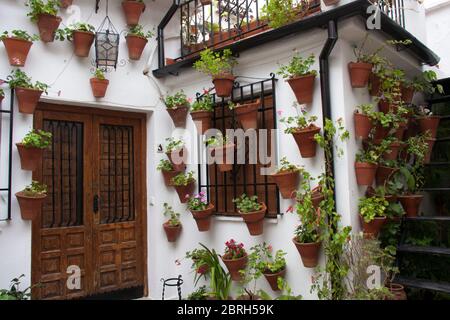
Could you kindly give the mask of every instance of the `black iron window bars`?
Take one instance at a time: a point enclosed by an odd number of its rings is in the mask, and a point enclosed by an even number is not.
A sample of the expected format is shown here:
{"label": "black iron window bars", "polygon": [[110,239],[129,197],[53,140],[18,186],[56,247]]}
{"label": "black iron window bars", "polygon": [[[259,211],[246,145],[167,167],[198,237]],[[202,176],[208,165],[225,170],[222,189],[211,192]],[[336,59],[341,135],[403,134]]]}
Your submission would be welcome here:
{"label": "black iron window bars", "polygon": [[[278,188],[267,175],[260,175],[260,167],[269,167],[272,163],[264,165],[259,160],[257,164],[247,164],[249,147],[246,145],[246,164],[238,164],[236,154],[232,172],[219,172],[216,164],[208,165],[199,161],[198,168],[198,192],[206,191],[207,199],[215,205],[217,215],[230,216],[237,216],[237,209],[232,200],[238,197],[243,193],[250,195],[258,195],[259,201],[264,202],[268,206],[267,218],[276,218],[280,211],[280,201]],[[213,128],[220,130],[224,135],[226,129],[239,129],[240,127],[233,111],[229,109],[228,102],[243,103],[260,99],[261,104],[258,110],[258,129],[267,129],[269,136],[267,140],[270,145],[275,140],[275,146],[269,145],[268,149],[276,150],[276,135],[273,139],[271,129],[277,129],[276,97],[275,84],[277,80],[272,73],[270,78],[244,85],[236,82],[230,99],[219,98],[214,94],[212,94],[214,105],[212,122]],[[198,141],[200,146],[204,143],[200,135]],[[202,94],[197,93],[197,99],[201,99]],[[276,153],[268,155],[276,159]],[[198,150],[205,150],[201,146]],[[200,159],[203,154],[199,154]]]}
{"label": "black iron window bars", "polygon": [[[7,221],[11,220],[12,216],[11,212],[12,188],[12,159],[13,137],[13,131],[14,109],[14,89],[11,89],[9,99],[10,97],[10,107],[8,111],[2,108],[0,110],[0,131],[1,129],[1,125],[3,122],[3,115],[9,115],[9,139],[7,148],[3,148],[2,144],[3,140],[3,137],[0,132],[0,145],[1,151],[7,150],[8,154],[7,153],[8,162],[7,187],[0,186],[0,194],[7,193],[6,206],[6,216],[0,211],[0,221]],[[2,172],[6,166],[1,163]]]}

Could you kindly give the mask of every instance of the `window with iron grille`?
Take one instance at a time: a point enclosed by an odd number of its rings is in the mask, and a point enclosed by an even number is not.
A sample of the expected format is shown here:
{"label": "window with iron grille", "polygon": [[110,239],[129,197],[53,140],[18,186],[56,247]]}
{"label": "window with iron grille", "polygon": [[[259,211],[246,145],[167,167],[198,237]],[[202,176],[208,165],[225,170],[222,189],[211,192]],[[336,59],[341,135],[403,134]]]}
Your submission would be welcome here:
{"label": "window with iron grille", "polygon": [[[199,191],[205,191],[209,201],[215,205],[217,215],[232,216],[238,216],[236,207],[232,200],[240,196],[244,193],[250,196],[257,195],[260,202],[264,202],[268,207],[266,218],[276,218],[280,211],[280,201],[278,187],[273,183],[268,175],[261,174],[261,168],[270,167],[272,163],[262,164],[259,158],[257,164],[248,164],[249,154],[248,139],[246,139],[245,148],[246,152],[245,156],[246,160],[245,164],[240,164],[235,160],[232,171],[226,172],[220,172],[216,164],[198,164],[198,173]],[[219,130],[225,135],[225,129],[237,129],[241,128],[234,111],[229,109],[228,105],[229,101],[242,104],[260,99],[261,103],[258,110],[258,127],[256,131],[259,144],[259,131],[267,128],[267,148],[268,156],[275,158],[276,154],[272,155],[270,150],[276,150],[276,145],[272,145],[276,139],[271,139],[274,132],[270,129],[276,129],[276,104],[275,83],[277,79],[272,73],[271,78],[248,84],[242,85],[236,82],[231,96],[228,100],[213,95],[214,109],[212,123],[213,127]]]}

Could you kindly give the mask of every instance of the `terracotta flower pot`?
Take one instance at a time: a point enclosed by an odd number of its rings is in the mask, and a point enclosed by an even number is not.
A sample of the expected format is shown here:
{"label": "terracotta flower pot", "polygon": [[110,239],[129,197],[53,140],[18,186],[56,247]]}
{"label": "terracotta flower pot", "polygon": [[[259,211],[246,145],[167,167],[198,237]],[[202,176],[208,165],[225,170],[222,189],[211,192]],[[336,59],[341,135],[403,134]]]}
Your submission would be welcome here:
{"label": "terracotta flower pot", "polygon": [[315,126],[316,125],[311,125],[309,128],[297,131],[292,133],[296,142],[298,146],[302,157],[307,158],[315,157],[316,153],[317,142],[314,138],[315,134],[319,133],[321,129]]}
{"label": "terracotta flower pot", "polygon": [[280,191],[282,198],[287,199],[291,199],[298,187],[300,180],[300,176],[299,171],[285,171],[283,172],[279,172],[271,175],[272,180],[276,183]]}
{"label": "terracotta flower pot", "polygon": [[9,62],[11,66],[21,67],[25,66],[26,60],[33,42],[12,37],[8,38],[2,39],[8,56]]}
{"label": "terracotta flower pot", "polygon": [[168,187],[173,186],[172,179],[174,177],[180,173],[182,171],[174,171],[176,170],[170,171],[166,171],[162,170],[161,172],[162,172],[165,184]]}
{"label": "terracotta flower pot", "polygon": [[354,113],[354,117],[355,133],[356,137],[363,139],[367,139],[368,138],[370,133],[374,127],[374,125],[372,121],[369,116],[363,114],[356,111]]}
{"label": "terracotta flower pot", "polygon": [[79,31],[77,30],[73,32],[73,36],[74,54],[79,57],[88,57],[89,55],[90,50],[93,43],[94,42],[95,34],[91,32]]}
{"label": "terracotta flower pot", "polygon": [[313,268],[317,267],[318,263],[321,244],[321,242],[311,243],[301,243],[296,240],[294,237],[293,241],[299,253],[305,268]]}
{"label": "terracotta flower pot", "polygon": [[322,192],[321,192],[317,190],[313,190],[312,196],[312,200],[313,206],[316,210],[320,207],[320,203],[325,199],[325,197]]}
{"label": "terracotta flower pot", "polygon": [[90,82],[94,98],[101,98],[105,97],[107,89],[109,84],[109,80],[105,79],[90,78]]}
{"label": "terracotta flower pot", "polygon": [[44,151],[45,150],[41,148],[29,147],[25,147],[22,143],[18,143],[16,144],[20,158],[21,164],[21,168],[22,170],[26,170],[33,171],[38,169],[42,161]]}
{"label": "terracotta flower pot", "polygon": [[203,135],[207,130],[211,128],[211,124],[212,112],[208,111],[191,111],[191,116],[196,126],[198,133],[202,134]]}
{"label": "terracotta flower pot", "polygon": [[16,98],[17,96],[19,112],[26,114],[33,114],[41,96],[43,92],[43,91],[33,89],[16,87],[18,88],[15,88]]}
{"label": "terracotta flower pot", "polygon": [[391,112],[395,112],[397,111],[395,107],[390,103],[387,101],[383,99],[381,99],[378,103],[378,107],[379,111],[385,113],[383,114],[387,114]]}
{"label": "terracotta flower pot", "polygon": [[60,7],[63,8],[67,8],[73,4],[73,0],[60,0]]}
{"label": "terracotta flower pot", "polygon": [[355,163],[355,170],[357,182],[358,185],[368,186],[372,185],[375,179],[376,174],[378,166],[377,164],[368,163],[356,162]]}
{"label": "terracotta flower pot", "polygon": [[383,154],[383,158],[386,160],[397,160],[401,145],[399,142],[392,142],[388,150],[384,153]]}
{"label": "terracotta flower pot", "polygon": [[[385,194],[384,197],[384,199],[390,203],[396,203],[398,199],[396,195]],[[366,191],[366,193],[365,193],[367,197],[373,197],[377,196],[375,191],[373,187],[371,186],[369,186]]]}
{"label": "terracotta flower pot", "polygon": [[250,233],[250,235],[254,236],[263,234],[264,219],[266,212],[267,208],[265,204],[261,203],[262,207],[259,211],[248,213],[243,213],[239,212],[241,215],[247,226]]}
{"label": "terracotta flower pot", "polygon": [[172,151],[173,152],[167,152],[166,154],[168,158],[172,165],[174,171],[176,171],[181,172],[185,170],[186,166],[185,164],[187,160],[187,151],[186,147],[181,149]]}
{"label": "terracotta flower pot", "polygon": [[212,3],[212,0],[200,0],[201,4],[204,5],[208,5]]}
{"label": "terracotta flower pot", "polygon": [[372,96],[379,96],[381,92],[381,81],[379,77],[373,73],[371,73],[369,77],[369,94]]}
{"label": "terracotta flower pot", "polygon": [[387,219],[386,217],[375,217],[373,221],[368,222],[368,223],[364,221],[364,219],[360,216],[364,234],[371,235],[374,237],[377,237],[381,229],[385,223]]}
{"label": "terracotta flower pot", "polygon": [[169,115],[172,119],[175,126],[176,127],[185,127],[186,123],[187,114],[189,110],[190,109],[186,106],[178,106],[180,107],[168,108],[166,109]]}
{"label": "terracotta flower pot", "polygon": [[423,133],[430,132],[431,136],[431,138],[436,138],[439,125],[440,121],[440,117],[438,116],[428,116],[426,117],[418,118],[417,121],[419,128],[422,134]]}
{"label": "terracotta flower pot", "polygon": [[424,197],[423,195],[415,194],[411,195],[406,195],[398,196],[398,198],[404,209],[407,217],[416,217],[418,216],[418,212],[422,201]]}
{"label": "terracotta flower pot", "polygon": [[401,86],[401,93],[402,101],[408,104],[412,103],[413,98],[415,93],[414,88],[410,87]]}
{"label": "terracotta flower pot", "polygon": [[168,222],[167,222],[163,224],[163,227],[167,237],[168,242],[176,242],[176,241],[180,234],[182,229],[182,225],[174,226],[170,226]]}
{"label": "terracotta flower pot", "polygon": [[240,270],[245,270],[246,266],[247,266],[248,258],[247,254],[244,254],[246,255],[238,259],[227,259],[222,256],[221,258],[224,263],[226,266],[230,274],[233,281],[241,281],[243,277],[240,273]]}
{"label": "terracotta flower pot", "polygon": [[127,35],[126,38],[127,48],[128,46],[129,58],[132,60],[139,60],[141,57],[144,49],[148,41],[146,38],[132,35]]}
{"label": "terracotta flower pot", "polygon": [[367,86],[369,79],[373,66],[373,65],[369,63],[353,62],[348,63],[348,67],[350,75],[351,84],[353,88],[362,88]]}
{"label": "terracotta flower pot", "polygon": [[276,273],[269,273],[267,272],[263,273],[270,286],[273,291],[280,291],[280,289],[278,287],[278,279],[279,277],[284,278],[286,273],[286,269],[284,269]]}
{"label": "terracotta flower pot", "polygon": [[387,286],[390,292],[393,296],[390,300],[402,301],[407,300],[407,296],[403,286],[399,284],[393,283],[392,283]]}
{"label": "terracotta flower pot", "polygon": [[219,97],[227,97],[231,96],[233,88],[235,77],[231,74],[224,74],[219,76],[215,76],[213,79],[213,83],[215,87],[216,95]]}
{"label": "terracotta flower pot", "polygon": [[26,196],[23,192],[19,192],[15,194],[21,211],[21,215],[23,220],[33,220],[37,218],[41,212],[42,205],[47,196],[48,195],[44,195],[37,197],[32,197]]}
{"label": "terracotta flower pot", "polygon": [[207,208],[205,210],[201,210],[193,211],[195,210],[190,210],[196,222],[198,229],[198,231],[202,232],[210,230],[211,218],[213,214],[215,208],[213,204],[209,204]]}
{"label": "terracotta flower pot", "polygon": [[313,101],[314,85],[316,76],[314,74],[310,74],[304,76],[291,78],[287,80],[293,91],[296,97],[299,104],[308,104]]}
{"label": "terracotta flower pot", "polygon": [[379,187],[380,186],[384,185],[387,180],[391,177],[392,177],[395,172],[398,171],[398,168],[394,168],[383,166],[379,166],[376,173],[376,183]]}
{"label": "terracotta flower pot", "polygon": [[258,100],[254,102],[241,105],[238,104],[234,110],[237,118],[241,124],[244,130],[253,129],[257,129],[258,127],[258,109],[260,105],[260,99],[256,99]]}
{"label": "terracotta flower pot", "polygon": [[49,14],[39,14],[38,19],[37,25],[39,30],[41,40],[44,42],[48,43],[49,42],[53,42],[55,37],[55,32],[59,27],[60,24],[62,20],[60,17],[51,15]]}
{"label": "terracotta flower pot", "polygon": [[394,134],[394,136],[397,140],[402,141],[403,141],[404,136],[405,132],[407,129],[407,123],[400,123],[398,128],[396,130]]}
{"label": "terracotta flower pot", "polygon": [[383,127],[383,126],[378,124],[377,126],[376,124],[374,135],[374,140],[382,140],[386,138],[389,134],[391,130],[391,128],[389,127]]}
{"label": "terracotta flower pot", "polygon": [[187,195],[192,195],[195,189],[195,182],[190,182],[192,183],[188,183],[186,186],[180,185],[182,186],[174,186],[174,187],[176,190],[179,197],[180,202],[183,203],[187,203],[188,199]]}
{"label": "terracotta flower pot", "polygon": [[212,152],[212,156],[214,156],[216,160],[216,163],[218,167],[220,172],[227,172],[232,170],[233,169],[234,159],[234,155],[235,145],[233,144],[227,144],[226,146],[214,148]]}
{"label": "terracotta flower pot", "polygon": [[327,6],[335,5],[339,3],[341,1],[339,0],[323,0],[324,4]]}
{"label": "terracotta flower pot", "polygon": [[144,11],[146,7],[144,3],[137,1],[133,1],[127,0],[122,2],[122,6],[125,16],[127,25],[132,26],[139,24],[139,20],[141,15]]}
{"label": "terracotta flower pot", "polygon": [[427,139],[428,147],[427,153],[425,155],[424,162],[425,164],[429,164],[431,161],[432,151],[434,147],[436,140],[437,139]]}

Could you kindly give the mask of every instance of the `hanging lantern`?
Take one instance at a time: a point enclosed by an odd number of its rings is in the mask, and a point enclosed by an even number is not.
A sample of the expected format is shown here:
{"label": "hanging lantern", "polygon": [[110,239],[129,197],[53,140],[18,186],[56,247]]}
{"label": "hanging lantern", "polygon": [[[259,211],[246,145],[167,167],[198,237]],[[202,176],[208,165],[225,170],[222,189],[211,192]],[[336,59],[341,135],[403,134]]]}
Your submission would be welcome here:
{"label": "hanging lantern", "polygon": [[120,36],[111,21],[108,15],[108,1],[106,4],[106,16],[96,33],[95,39],[96,59],[96,64],[97,68],[102,67],[106,68],[111,67],[116,68],[118,59],[119,47]]}

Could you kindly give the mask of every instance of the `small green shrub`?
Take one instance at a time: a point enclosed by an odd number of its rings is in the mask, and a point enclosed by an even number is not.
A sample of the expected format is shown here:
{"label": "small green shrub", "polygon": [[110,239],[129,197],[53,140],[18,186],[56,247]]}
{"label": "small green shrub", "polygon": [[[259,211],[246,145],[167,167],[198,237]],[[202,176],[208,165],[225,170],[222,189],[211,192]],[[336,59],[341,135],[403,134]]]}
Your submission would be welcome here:
{"label": "small green shrub", "polygon": [[52,133],[41,130],[37,130],[37,131],[33,129],[33,130],[28,133],[23,139],[21,143],[24,146],[28,148],[37,148],[44,149],[48,148],[52,140]]}
{"label": "small green shrub", "polygon": [[258,211],[262,208],[262,204],[258,203],[258,198],[256,195],[249,197],[245,194],[242,194],[241,197],[237,198],[233,200],[233,203],[236,203],[236,205],[240,213],[244,214],[253,212]]}

